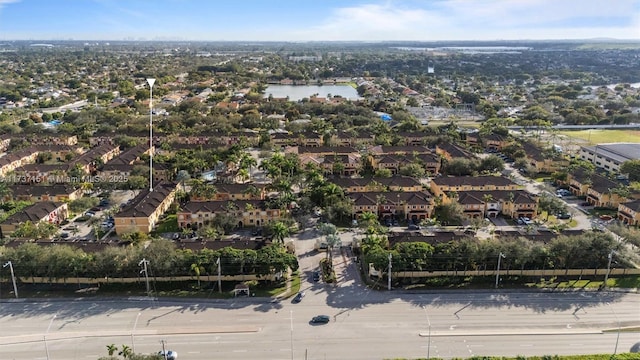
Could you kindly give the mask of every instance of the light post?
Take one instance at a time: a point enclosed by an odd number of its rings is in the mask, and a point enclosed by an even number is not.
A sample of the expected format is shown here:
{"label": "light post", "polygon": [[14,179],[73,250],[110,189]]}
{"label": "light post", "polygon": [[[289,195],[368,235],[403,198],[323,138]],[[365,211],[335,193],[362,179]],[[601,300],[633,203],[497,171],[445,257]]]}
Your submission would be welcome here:
{"label": "light post", "polygon": [[497,266],[496,276],[495,283],[495,287],[497,290],[499,283],[500,269],[501,259],[507,257],[501,252],[500,252],[498,257]]}
{"label": "light post", "polygon": [[392,272],[392,255],[393,254],[389,253],[388,258],[388,291],[391,291],[392,279],[391,270]]}
{"label": "light post", "polygon": [[155,78],[146,78],[148,85],[149,83],[150,93],[150,98],[149,105],[150,109],[149,113],[150,117],[149,126],[150,127],[149,132],[150,136],[149,137],[149,142],[150,152],[149,156],[150,166],[150,174],[149,191],[152,192],[153,190],[153,132],[152,128],[153,120],[153,107],[152,103],[153,93],[153,86],[155,82]]}
{"label": "light post", "polygon": [[149,296],[150,290],[148,276],[148,270],[147,266],[149,262],[146,258],[144,258],[139,262],[139,266],[142,266],[142,271],[141,269],[140,273],[144,273],[145,277],[146,285],[147,296]]}
{"label": "light post", "polygon": [[49,355],[49,351],[46,337],[51,327],[53,322],[57,315],[56,313],[52,318],[44,335],[43,334],[43,339],[45,347],[46,355],[46,359],[49,360],[50,356]]}
{"label": "light post", "polygon": [[618,254],[617,253],[615,250],[611,250],[609,254],[608,255],[608,259],[607,270],[605,275],[604,282],[602,286],[604,288],[606,288],[607,284],[608,277],[609,277],[612,260],[614,254]]}
{"label": "light post", "polygon": [[13,267],[11,261],[9,261],[3,265],[3,268],[9,266],[14,290],[15,297],[16,299],[18,298],[18,294],[15,276]]}
{"label": "light post", "polygon": [[132,350],[135,354],[135,350],[134,333],[135,333],[138,321],[141,314],[141,312],[139,312],[136,317],[132,331],[131,336],[132,346]]}
{"label": "light post", "polygon": [[428,325],[428,341],[427,356],[427,360],[431,359],[430,358],[430,354],[431,336],[431,325],[429,316],[427,311],[426,306],[423,305],[422,307],[425,313],[427,319]]}
{"label": "light post", "polygon": [[164,359],[164,360],[168,360],[168,356],[165,346],[165,340],[161,340],[162,347],[162,351]]}

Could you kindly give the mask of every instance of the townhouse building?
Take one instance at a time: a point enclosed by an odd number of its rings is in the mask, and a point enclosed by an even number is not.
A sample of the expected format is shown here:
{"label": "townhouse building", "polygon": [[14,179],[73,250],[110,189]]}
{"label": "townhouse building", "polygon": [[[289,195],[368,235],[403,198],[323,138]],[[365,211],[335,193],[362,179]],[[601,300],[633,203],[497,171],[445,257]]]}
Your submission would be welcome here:
{"label": "townhouse building", "polygon": [[506,217],[515,218],[526,217],[533,219],[537,217],[537,198],[533,195],[523,190],[490,190],[488,191],[461,191],[452,196],[452,200],[456,201],[462,208],[464,216],[470,219],[477,218],[494,218],[501,214]]}
{"label": "townhouse building", "polygon": [[352,213],[353,219],[358,219],[363,213],[370,212],[378,215],[378,218],[382,220],[391,219],[398,219],[402,218],[408,221],[418,222],[431,217],[434,210],[434,202],[432,196],[428,192],[422,191],[393,191],[385,192],[376,191],[372,192],[356,192],[346,195],[353,200]]}
{"label": "townhouse building", "polygon": [[149,233],[156,225],[163,214],[167,211],[169,207],[174,201],[177,188],[174,183],[161,182],[154,186],[152,192],[147,189],[141,190],[137,196],[129,202],[129,204],[114,215],[115,230],[117,234],[121,234],[133,232]]}
{"label": "townhouse building", "polygon": [[47,201],[43,201],[32,205],[9,217],[0,224],[0,229],[2,237],[9,236],[22,224],[29,221],[35,224],[41,222],[46,222],[54,224],[58,224],[69,217],[68,207],[66,203]]}
{"label": "townhouse building", "polygon": [[625,186],[621,183],[610,179],[598,173],[591,173],[581,169],[577,169],[567,175],[567,180],[571,193],[577,196],[584,196],[589,203],[593,206],[600,207],[617,208],[620,203],[628,202],[628,200],[616,192],[616,189]]}
{"label": "townhouse building", "polygon": [[196,230],[213,224],[215,217],[221,214],[229,215],[237,220],[236,226],[240,228],[247,227],[260,227],[282,218],[283,210],[277,208],[273,209],[268,208],[266,204],[263,200],[218,200],[214,201],[189,201],[178,211],[177,218],[179,228]]}
{"label": "townhouse building", "polygon": [[71,201],[81,198],[83,195],[83,191],[79,186],[75,186],[67,183],[67,184],[28,185],[20,184],[9,185],[10,193],[5,198],[6,201],[12,201],[46,202],[46,201],[59,203]]}
{"label": "townhouse building", "polygon": [[441,198],[443,203],[450,202],[452,194],[464,191],[490,191],[497,190],[512,191],[519,190],[519,185],[507,178],[502,176],[452,176],[448,177],[438,177],[431,179],[430,188],[435,197]]}
{"label": "townhouse building", "polygon": [[636,226],[640,225],[640,200],[634,200],[629,202],[619,203],[617,211],[617,219],[622,223],[626,225],[632,226]]}
{"label": "townhouse building", "polygon": [[338,178],[330,180],[330,181],[343,189],[347,193],[372,192],[379,192],[392,191],[399,192],[403,191],[408,192],[418,192],[423,190],[420,182],[414,178],[402,176],[394,176],[396,177],[382,178],[378,177],[360,178]]}

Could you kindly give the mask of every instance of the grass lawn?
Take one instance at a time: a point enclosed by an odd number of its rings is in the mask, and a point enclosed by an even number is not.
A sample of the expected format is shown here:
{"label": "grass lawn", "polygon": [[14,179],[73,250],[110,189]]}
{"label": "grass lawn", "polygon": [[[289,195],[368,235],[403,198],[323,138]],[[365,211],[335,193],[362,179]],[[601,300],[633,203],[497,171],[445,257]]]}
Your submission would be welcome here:
{"label": "grass lawn", "polygon": [[177,215],[175,214],[170,214],[163,220],[159,223],[155,231],[155,233],[159,234],[171,232],[179,232],[181,231],[178,226],[177,221]]}
{"label": "grass lawn", "polygon": [[618,142],[640,142],[640,130],[612,130],[593,129],[589,130],[567,131],[559,131],[558,134],[562,134],[571,137],[582,139],[588,141],[592,144],[596,144]]}

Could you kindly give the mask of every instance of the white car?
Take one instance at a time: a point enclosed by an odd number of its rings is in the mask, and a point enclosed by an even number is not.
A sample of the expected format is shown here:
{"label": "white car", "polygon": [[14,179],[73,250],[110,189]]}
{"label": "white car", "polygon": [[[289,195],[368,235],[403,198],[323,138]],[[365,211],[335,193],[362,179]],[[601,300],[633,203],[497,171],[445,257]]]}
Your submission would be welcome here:
{"label": "white car", "polygon": [[170,350],[159,351],[158,355],[163,356],[165,360],[176,360],[178,359],[178,355],[177,352]]}

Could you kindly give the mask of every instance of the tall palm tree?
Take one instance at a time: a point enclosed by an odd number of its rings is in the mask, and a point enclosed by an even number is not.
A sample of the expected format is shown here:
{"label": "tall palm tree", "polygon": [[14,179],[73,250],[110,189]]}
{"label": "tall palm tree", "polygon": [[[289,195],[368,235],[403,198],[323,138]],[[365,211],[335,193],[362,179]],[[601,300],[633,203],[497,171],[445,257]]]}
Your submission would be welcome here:
{"label": "tall palm tree", "polygon": [[273,236],[273,237],[277,242],[282,243],[284,242],[284,238],[288,236],[290,234],[290,230],[288,226],[282,222],[280,221],[276,221],[271,227],[271,232]]}

